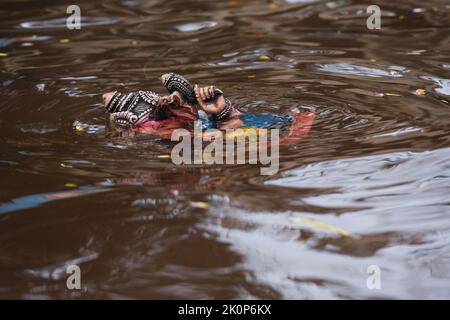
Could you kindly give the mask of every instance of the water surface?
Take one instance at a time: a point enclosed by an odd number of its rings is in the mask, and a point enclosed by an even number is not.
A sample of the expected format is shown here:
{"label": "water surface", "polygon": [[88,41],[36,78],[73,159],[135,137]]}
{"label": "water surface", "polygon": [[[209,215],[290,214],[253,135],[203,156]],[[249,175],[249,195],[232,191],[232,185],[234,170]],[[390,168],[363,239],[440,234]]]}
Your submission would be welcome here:
{"label": "water surface", "polygon": [[[0,112],[0,298],[292,298],[296,299],[427,298],[450,298],[450,3],[446,1],[300,1],[296,0],[262,1],[77,1],[82,13],[82,30],[67,30],[65,24],[67,1],[2,1],[0,8]],[[283,113],[293,107],[311,107],[318,114],[308,137],[283,151],[277,176],[260,176],[258,166],[176,166],[167,158],[172,146],[153,137],[123,138],[109,134],[101,106],[101,93],[115,89],[130,90],[145,88],[164,93],[158,77],[171,70],[182,74],[196,83],[217,85],[245,111]],[[82,272],[82,291],[66,290],[66,266],[78,263]],[[365,8],[376,3],[383,9],[381,30],[367,30]],[[368,290],[366,269],[372,264],[381,267],[381,290]]]}

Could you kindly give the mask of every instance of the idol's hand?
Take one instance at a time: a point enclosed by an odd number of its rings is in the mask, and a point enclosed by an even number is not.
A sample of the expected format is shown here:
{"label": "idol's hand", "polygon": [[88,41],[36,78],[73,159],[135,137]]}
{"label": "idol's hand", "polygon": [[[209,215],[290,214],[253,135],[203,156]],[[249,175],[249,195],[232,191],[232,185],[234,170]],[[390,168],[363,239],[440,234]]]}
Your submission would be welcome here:
{"label": "idol's hand", "polygon": [[215,86],[201,87],[195,84],[194,88],[195,94],[199,105],[206,113],[215,115],[219,113],[224,109],[226,104],[225,99],[221,90],[214,87]]}

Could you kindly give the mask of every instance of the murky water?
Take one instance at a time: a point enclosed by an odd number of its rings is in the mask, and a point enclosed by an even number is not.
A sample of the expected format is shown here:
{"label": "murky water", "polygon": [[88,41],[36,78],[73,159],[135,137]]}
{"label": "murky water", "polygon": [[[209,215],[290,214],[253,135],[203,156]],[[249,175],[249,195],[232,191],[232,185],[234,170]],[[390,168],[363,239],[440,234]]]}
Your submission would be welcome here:
{"label": "murky water", "polygon": [[[0,91],[0,298],[394,298],[450,298],[450,1],[375,1],[383,9],[381,30],[367,30],[365,9],[369,3],[346,0],[328,1],[157,1],[135,0],[109,1],[77,1],[83,14],[81,31],[65,29],[66,8],[74,1],[4,1],[0,6]],[[164,93],[158,77],[173,70],[200,84],[216,84],[245,111],[282,113],[295,106],[314,108],[317,116],[308,137],[282,151],[279,175],[259,176],[259,167],[249,165],[177,167],[167,158],[172,145],[153,137],[119,138],[108,135],[101,106],[101,94],[112,89],[133,90],[142,87]],[[66,266],[78,263],[82,273],[82,291],[66,290]],[[370,264],[381,268],[381,290],[369,290],[366,285]]]}

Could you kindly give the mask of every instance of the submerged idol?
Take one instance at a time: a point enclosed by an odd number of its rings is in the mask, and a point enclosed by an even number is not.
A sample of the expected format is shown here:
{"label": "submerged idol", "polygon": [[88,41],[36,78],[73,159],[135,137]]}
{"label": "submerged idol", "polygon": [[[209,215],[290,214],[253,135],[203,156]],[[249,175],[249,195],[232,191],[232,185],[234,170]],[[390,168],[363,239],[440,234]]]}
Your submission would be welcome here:
{"label": "submerged idol", "polygon": [[173,73],[168,73],[161,76],[161,80],[170,95],[161,96],[152,91],[141,90],[129,93],[110,92],[103,95],[104,106],[109,113],[110,122],[114,125],[135,133],[144,133],[157,135],[165,139],[170,139],[174,130],[182,128],[192,130],[195,121],[201,120],[203,130],[215,128],[222,130],[242,128],[250,128],[279,129],[283,134],[280,141],[284,144],[291,143],[299,140],[308,134],[315,116],[315,112],[293,110],[284,115],[268,114],[245,114],[239,111],[233,103],[225,97],[223,91],[213,86],[201,87],[197,85],[193,86],[190,82],[180,75]]}

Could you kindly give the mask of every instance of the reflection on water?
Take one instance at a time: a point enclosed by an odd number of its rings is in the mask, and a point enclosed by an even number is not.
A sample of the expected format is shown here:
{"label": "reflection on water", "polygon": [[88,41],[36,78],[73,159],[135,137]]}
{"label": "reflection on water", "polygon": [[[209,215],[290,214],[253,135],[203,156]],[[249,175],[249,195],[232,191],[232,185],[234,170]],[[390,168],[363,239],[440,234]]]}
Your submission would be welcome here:
{"label": "reflection on water", "polygon": [[424,76],[423,79],[428,80],[435,82],[437,86],[434,90],[438,93],[444,95],[450,96],[450,79],[443,79],[431,76]]}
{"label": "reflection on water", "polygon": [[[39,21],[29,21],[20,23],[20,28],[32,29],[55,28],[66,28],[67,18],[58,18],[54,19]],[[103,25],[112,24],[116,23],[117,20],[104,17],[92,17],[82,16],[81,21],[81,28],[84,28],[90,26]]]}
{"label": "reflection on water", "polygon": [[[381,31],[366,29],[366,3],[358,1],[177,1],[139,0],[96,3],[81,0],[82,30],[65,29],[66,8],[71,2],[7,1],[2,8],[0,40],[1,85],[0,118],[0,298],[11,298],[450,298],[450,215],[449,38],[450,6],[447,1],[378,1],[383,10]],[[292,108],[310,108],[317,114],[308,137],[282,149],[279,175],[261,177],[257,166],[173,166],[169,159],[172,144],[152,136],[116,137],[106,128],[100,95],[106,91],[145,88],[164,93],[158,77],[169,71],[177,71],[197,83],[218,85],[245,112],[268,112],[283,114]],[[84,291],[74,293],[65,288],[65,267],[75,263],[81,266]],[[382,271],[382,290],[370,290],[366,288],[367,266],[378,265]]]}

